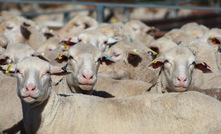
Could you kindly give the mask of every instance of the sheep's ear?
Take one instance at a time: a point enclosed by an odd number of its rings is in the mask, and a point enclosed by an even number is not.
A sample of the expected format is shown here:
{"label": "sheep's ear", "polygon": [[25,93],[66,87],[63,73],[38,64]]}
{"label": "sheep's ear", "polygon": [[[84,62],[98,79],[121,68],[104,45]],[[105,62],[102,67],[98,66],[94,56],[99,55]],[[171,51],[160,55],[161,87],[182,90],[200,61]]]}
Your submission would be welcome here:
{"label": "sheep's ear", "polygon": [[155,33],[159,31],[160,30],[154,27],[150,27],[152,28],[146,28],[146,30],[145,30],[147,34],[154,35]]}
{"label": "sheep's ear", "polygon": [[57,58],[55,60],[59,63],[66,62],[68,59],[68,51],[64,51],[64,52],[59,54]]}
{"label": "sheep's ear", "polygon": [[26,27],[22,25],[21,27],[20,25],[20,28],[21,32],[24,37],[24,38],[28,40],[30,37],[31,33]]}
{"label": "sheep's ear", "polygon": [[50,62],[50,61],[46,56],[45,58],[44,53],[40,53],[36,52],[33,54],[31,55],[34,56],[35,56],[39,58],[48,62]]}
{"label": "sheep's ear", "polygon": [[50,32],[46,32],[45,31],[44,36],[48,39],[52,37],[55,37],[53,36],[55,35]]}
{"label": "sheep's ear", "polygon": [[51,75],[67,75],[71,73],[70,71],[66,71],[68,70],[66,69],[67,65],[61,68],[61,67],[50,65],[51,71],[50,70]]}
{"label": "sheep's ear", "polygon": [[212,73],[211,67],[208,65],[207,64],[207,63],[200,61],[196,61],[196,63],[195,68],[200,70],[204,73]]}
{"label": "sheep's ear", "polygon": [[135,67],[139,66],[138,65],[142,60],[141,56],[139,54],[136,50],[136,48],[134,51],[130,51],[128,54],[127,61],[128,59],[128,63]]}
{"label": "sheep's ear", "polygon": [[0,65],[0,70],[6,74],[11,73],[15,73],[15,71],[16,65],[14,64],[9,64],[7,65]]}
{"label": "sheep's ear", "polygon": [[1,65],[5,64],[8,58],[6,55],[1,55],[0,58],[0,65]]}
{"label": "sheep's ear", "polygon": [[150,69],[156,69],[162,67],[164,65],[164,61],[165,61],[164,57],[161,57],[157,58],[154,60],[152,62],[148,67]]}
{"label": "sheep's ear", "polygon": [[220,46],[221,44],[221,38],[219,37],[214,37],[216,36],[212,37],[209,37],[207,41],[210,45]]}

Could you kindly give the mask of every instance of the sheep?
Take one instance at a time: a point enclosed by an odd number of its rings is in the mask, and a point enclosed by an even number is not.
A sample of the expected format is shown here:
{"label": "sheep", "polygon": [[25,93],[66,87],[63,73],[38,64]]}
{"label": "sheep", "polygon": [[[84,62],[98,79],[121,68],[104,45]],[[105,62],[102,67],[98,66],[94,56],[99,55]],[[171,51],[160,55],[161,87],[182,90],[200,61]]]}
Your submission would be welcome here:
{"label": "sheep", "polygon": [[[15,69],[18,85],[17,92],[22,104],[23,118],[25,130],[28,134],[33,133],[84,133],[153,133],[175,134],[178,133],[208,133],[219,134],[221,130],[220,122],[221,124],[221,103],[215,99],[200,93],[194,92],[163,94],[149,94],[120,99],[104,99],[96,97],[79,94],[56,94],[50,84],[50,75],[62,73],[62,69],[52,66],[47,62],[41,60],[35,57],[31,57],[25,59],[18,64]],[[34,64],[26,64],[31,62]]]}
{"label": "sheep", "polygon": [[115,43],[119,40],[117,40],[114,38],[109,37],[102,33],[98,31],[94,30],[87,30],[83,32],[77,36],[72,37],[67,39],[62,40],[61,43],[63,43],[63,44],[69,40],[71,41],[69,42],[73,44],[81,42],[87,43],[91,43],[90,44],[95,46],[99,48],[98,49],[102,52],[104,52],[106,48],[110,47],[108,46]]}
{"label": "sheep", "polygon": [[205,62],[210,66],[213,71],[213,73],[209,73],[204,74],[197,70],[193,72],[193,78],[192,85],[202,88],[220,88],[221,86],[218,82],[217,84],[217,80],[219,80],[221,76],[220,71],[217,64],[216,54],[214,53],[214,49],[207,43],[202,42],[196,39],[187,39],[180,44],[180,46],[185,46],[189,48],[193,53],[196,57],[197,59]]}
{"label": "sheep", "polygon": [[6,37],[0,30],[0,46],[4,48],[6,48],[8,46],[13,44],[11,39]]}
{"label": "sheep", "polygon": [[44,28],[36,23],[26,19],[22,17],[13,17],[8,19],[1,24],[1,29],[4,34],[11,39],[13,43],[25,43],[29,45],[35,50],[36,50],[41,46],[43,45],[46,40],[46,37],[45,37],[43,32],[42,31]]}
{"label": "sheep", "polygon": [[[22,120],[22,107],[19,99],[15,91],[17,90],[15,90],[17,87],[17,83],[16,78],[4,75],[2,72],[0,75],[1,79],[0,80],[0,90],[1,94],[0,95],[1,100],[0,103],[0,127],[4,133],[15,133],[21,131],[22,129],[23,128],[15,125],[15,124],[21,120]],[[8,130],[6,131],[4,132],[4,130]]]}
{"label": "sheep", "polygon": [[111,78],[100,75],[98,75],[98,78],[96,83],[93,89],[92,95],[93,95],[105,98],[122,98],[139,95],[147,93],[154,93],[152,92],[146,92],[146,90],[150,88],[152,84],[143,81],[137,80],[115,80]]}
{"label": "sheep", "polygon": [[207,26],[197,24],[196,22],[191,22],[189,23],[188,23],[182,26],[180,29],[184,31],[184,32],[192,37],[196,38],[200,38],[208,31],[210,30],[206,27]]}
{"label": "sheep", "polygon": [[[98,73],[101,75],[115,79],[126,79],[141,80],[150,83],[155,83],[156,81],[158,72],[151,70],[147,69],[147,65],[154,59],[154,55],[152,51],[148,48],[145,48],[137,46],[133,42],[123,41],[122,41],[117,43],[105,52],[103,54],[102,63],[99,68]],[[107,58],[108,60],[105,59]]]}
{"label": "sheep", "polygon": [[221,35],[220,37],[221,33],[221,30],[217,28],[212,28],[212,29],[205,33],[199,40],[203,42],[207,43],[213,47],[214,49],[215,54],[216,52],[216,58],[219,70],[221,70],[221,58],[220,60],[221,52]]}
{"label": "sheep", "polygon": [[206,73],[211,71],[210,67],[204,62],[197,61],[195,56],[194,56],[192,51],[189,48],[181,46],[176,46],[168,51],[163,57],[159,57],[154,60],[149,66],[150,69],[156,69],[161,68],[161,70],[159,74],[157,82],[147,91],[154,90],[155,90],[160,93],[171,92],[182,92],[187,91],[189,86],[190,86],[192,79],[193,68],[198,69]]}
{"label": "sheep", "polygon": [[149,46],[149,48],[157,53],[157,56],[155,57],[160,57],[164,55],[167,51],[176,46],[177,46],[177,44],[171,40],[166,38],[167,37],[162,37],[158,39],[151,42]]}
{"label": "sheep", "polygon": [[86,29],[94,29],[98,26],[98,22],[94,19],[88,16],[82,15],[78,15],[76,16],[72,19],[61,29],[57,32],[57,36],[61,38],[67,38],[71,36],[76,36],[81,32]]}
{"label": "sheep", "polygon": [[136,34],[136,38],[137,38],[141,41],[148,45],[149,44],[154,40],[153,33],[157,31],[157,29],[153,27],[148,26],[139,20],[130,20],[130,21],[125,23],[125,26],[129,28],[135,32]]}
{"label": "sheep", "polygon": [[163,36],[166,38],[171,40],[177,44],[179,44],[184,40],[187,38],[191,37],[190,36],[182,30],[180,29],[172,29],[172,30],[168,32]]}
{"label": "sheep", "polygon": [[60,39],[57,37],[53,37],[49,39],[44,43],[44,45],[40,47],[36,50],[36,52],[41,53],[45,52],[46,51],[59,50],[57,51],[62,50],[64,49],[64,45],[63,47],[60,43],[59,45]]}
{"label": "sheep", "polygon": [[208,95],[215,98],[220,101],[221,101],[221,89],[217,88],[213,89],[215,88],[206,89],[202,89],[198,87],[194,86],[190,86],[188,90],[189,91],[197,91],[204,94]]}
{"label": "sheep", "polygon": [[69,87],[69,92],[77,93],[90,94],[92,93],[93,87],[97,80],[97,73],[101,58],[101,53],[98,49],[98,48],[88,43],[84,43],[82,42],[76,44],[69,49],[69,51],[64,53],[57,58],[58,62],[68,61],[66,66],[67,70],[71,70],[71,74],[68,75],[64,78],[57,84],[54,87],[58,94],[61,90],[62,94],[63,92],[64,87]]}

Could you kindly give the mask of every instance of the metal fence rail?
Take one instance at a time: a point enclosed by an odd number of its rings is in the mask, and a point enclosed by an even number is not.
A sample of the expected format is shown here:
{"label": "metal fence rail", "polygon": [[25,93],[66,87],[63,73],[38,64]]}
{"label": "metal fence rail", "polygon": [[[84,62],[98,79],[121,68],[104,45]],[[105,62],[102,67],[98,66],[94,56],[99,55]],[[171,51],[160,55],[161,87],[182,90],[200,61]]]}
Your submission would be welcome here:
{"label": "metal fence rail", "polygon": [[[179,1],[172,2],[172,4],[164,3],[158,3],[160,2],[154,3],[132,3],[114,3],[96,2],[86,2],[68,1],[62,1],[44,0],[0,0],[0,2],[14,3],[18,3],[35,4],[67,4],[80,5],[84,5],[95,6],[96,8],[97,14],[97,18],[98,22],[103,22],[104,20],[104,9],[107,8],[124,8],[125,10],[125,20],[128,20],[129,18],[129,8],[136,8],[140,7],[151,8],[159,8],[176,9],[181,9],[198,10],[202,10],[217,11],[221,11],[221,8],[219,7],[209,7],[191,6],[181,6],[177,5],[177,2],[181,2]],[[67,15],[67,12],[63,11],[65,17],[65,12]]]}

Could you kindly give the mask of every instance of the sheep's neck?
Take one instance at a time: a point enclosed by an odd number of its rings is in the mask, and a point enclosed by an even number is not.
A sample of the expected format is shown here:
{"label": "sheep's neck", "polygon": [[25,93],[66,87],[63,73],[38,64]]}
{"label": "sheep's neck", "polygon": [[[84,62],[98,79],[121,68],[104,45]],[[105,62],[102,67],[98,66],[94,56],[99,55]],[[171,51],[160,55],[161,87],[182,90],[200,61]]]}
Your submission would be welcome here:
{"label": "sheep's neck", "polygon": [[[55,108],[54,101],[55,103],[57,96],[56,98],[56,93],[53,91],[51,91],[50,96],[44,102],[36,104],[28,104],[22,101],[23,118],[24,124],[25,129],[27,133],[37,133],[38,129],[40,128],[40,124],[42,124],[43,120],[43,116],[48,116],[45,114],[43,114],[43,111],[46,110],[46,111],[50,109],[51,111],[51,109],[55,110]],[[51,112],[50,115],[50,116],[55,112]],[[51,120],[53,119],[52,117]]]}

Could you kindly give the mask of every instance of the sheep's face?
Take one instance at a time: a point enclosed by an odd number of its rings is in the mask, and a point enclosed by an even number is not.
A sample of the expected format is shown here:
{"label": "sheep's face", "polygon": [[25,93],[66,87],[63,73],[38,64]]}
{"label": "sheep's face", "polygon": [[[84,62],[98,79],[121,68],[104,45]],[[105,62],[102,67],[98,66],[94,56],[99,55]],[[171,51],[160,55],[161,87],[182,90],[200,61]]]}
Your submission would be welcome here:
{"label": "sheep's face", "polygon": [[80,88],[82,90],[90,91],[93,87],[96,82],[97,78],[97,74],[98,68],[100,64],[101,53],[96,47],[89,44],[81,43],[79,43],[74,46],[70,48],[68,55],[68,69],[72,71],[71,75],[68,78],[68,84],[72,86]]}
{"label": "sheep's face", "polygon": [[21,22],[22,24],[21,20],[20,20],[17,18],[12,18],[8,20],[4,23],[4,34],[14,42],[12,43],[22,43],[24,42],[24,38],[21,32],[20,28]]}
{"label": "sheep's face", "polygon": [[10,70],[15,70],[16,75],[17,79],[17,93],[21,100],[25,102],[26,103],[33,104],[31,103],[39,104],[46,100],[49,96],[51,91],[51,75],[60,75],[69,74],[69,72],[65,72],[59,67],[58,67],[51,65],[47,62],[40,59],[36,57],[28,57],[19,62],[15,68]]}
{"label": "sheep's face", "polygon": [[50,87],[51,79],[50,75],[51,71],[50,64],[44,61],[43,61],[36,57],[32,57],[30,58],[26,58],[17,64],[16,71],[15,69],[17,80],[17,93],[21,100],[27,103],[40,103],[46,100],[50,94],[51,88],[48,87]]}
{"label": "sheep's face", "polygon": [[196,68],[201,70],[204,72],[209,72],[211,71],[209,67],[206,63],[202,62],[198,62],[193,54],[189,48],[178,46],[168,51],[164,56],[165,57],[160,57],[153,61],[154,62],[150,65],[154,68],[162,67],[163,71],[164,72],[162,72],[165,77],[165,79],[163,80],[168,91],[173,92],[175,91],[180,92],[186,91],[191,83],[193,69]]}

